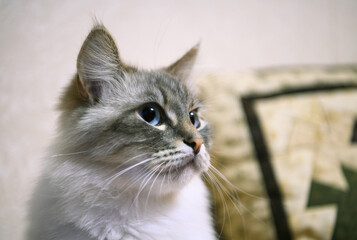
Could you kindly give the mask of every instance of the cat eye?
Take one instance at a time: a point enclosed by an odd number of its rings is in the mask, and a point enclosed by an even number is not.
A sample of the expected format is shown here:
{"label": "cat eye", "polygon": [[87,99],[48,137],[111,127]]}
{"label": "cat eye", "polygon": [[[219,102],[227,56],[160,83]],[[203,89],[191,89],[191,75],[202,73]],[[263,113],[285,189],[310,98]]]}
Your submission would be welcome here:
{"label": "cat eye", "polygon": [[151,105],[147,105],[143,107],[138,112],[142,119],[149,123],[150,124],[156,126],[161,124],[161,115],[160,110],[157,106]]}
{"label": "cat eye", "polygon": [[192,123],[196,128],[199,128],[201,124],[200,123],[199,117],[198,116],[196,112],[194,111],[193,111],[189,113],[189,116]]}

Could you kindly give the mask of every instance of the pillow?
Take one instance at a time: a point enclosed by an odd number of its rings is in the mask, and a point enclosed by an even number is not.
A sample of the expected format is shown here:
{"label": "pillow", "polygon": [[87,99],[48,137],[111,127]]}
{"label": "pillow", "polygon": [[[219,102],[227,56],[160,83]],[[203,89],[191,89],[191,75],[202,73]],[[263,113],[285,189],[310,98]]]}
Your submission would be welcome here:
{"label": "pillow", "polygon": [[[216,228],[222,239],[277,239],[281,240],[294,239],[357,239],[357,146],[357,65],[341,65],[339,66],[305,66],[262,69],[239,74],[208,74],[200,77],[201,87],[201,96],[209,107],[206,115],[213,127],[214,141],[212,152],[213,165],[217,170],[211,169],[208,179],[213,177],[219,180],[209,184],[211,190],[213,210],[216,222]],[[225,176],[232,184],[225,182]]]}

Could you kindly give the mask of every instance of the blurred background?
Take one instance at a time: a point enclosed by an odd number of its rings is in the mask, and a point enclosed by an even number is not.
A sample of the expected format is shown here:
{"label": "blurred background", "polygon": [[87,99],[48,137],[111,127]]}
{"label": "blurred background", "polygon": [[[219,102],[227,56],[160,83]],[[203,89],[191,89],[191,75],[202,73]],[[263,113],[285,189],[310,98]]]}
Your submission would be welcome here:
{"label": "blurred background", "polygon": [[245,1],[229,0],[216,1],[204,0],[188,1],[159,0],[155,1],[121,0],[90,1],[78,0],[50,1],[0,0],[0,197],[0,239],[22,240],[25,227],[26,204],[42,166],[41,162],[46,153],[46,149],[55,133],[56,116],[55,105],[62,88],[67,84],[76,70],[76,58],[82,43],[92,26],[94,17],[105,24],[116,40],[122,58],[127,62],[146,68],[153,68],[167,65],[175,60],[197,42],[201,42],[200,56],[195,70],[196,74],[231,72],[242,72],[253,69],[278,66],[357,63],[357,0],[303,0],[297,1],[275,0],[262,1],[256,0]]}

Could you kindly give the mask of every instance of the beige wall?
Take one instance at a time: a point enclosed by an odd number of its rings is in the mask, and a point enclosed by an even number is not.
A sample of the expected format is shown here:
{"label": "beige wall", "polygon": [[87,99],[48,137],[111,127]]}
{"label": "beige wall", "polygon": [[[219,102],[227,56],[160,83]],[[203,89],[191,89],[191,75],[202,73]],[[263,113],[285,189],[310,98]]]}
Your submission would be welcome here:
{"label": "beige wall", "polygon": [[116,39],[123,58],[129,62],[145,67],[154,67],[167,64],[175,59],[196,42],[201,41],[201,53],[197,69],[198,73],[208,71],[239,71],[256,67],[299,64],[321,64],[357,62],[357,1],[353,0],[312,0],[289,1],[285,0],[253,1],[130,1],[10,1],[0,0],[0,193],[0,239],[21,240],[24,227],[25,205],[41,166],[40,162],[54,132],[56,115],[54,106],[61,89],[75,71],[76,56],[82,43],[92,24],[92,18],[95,16],[104,23]]}

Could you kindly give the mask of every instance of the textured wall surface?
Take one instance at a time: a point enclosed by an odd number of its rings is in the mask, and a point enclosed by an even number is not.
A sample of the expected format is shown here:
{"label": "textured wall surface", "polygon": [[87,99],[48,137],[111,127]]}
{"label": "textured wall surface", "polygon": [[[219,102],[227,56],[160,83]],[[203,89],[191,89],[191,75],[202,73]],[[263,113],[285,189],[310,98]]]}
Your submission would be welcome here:
{"label": "textured wall surface", "polygon": [[197,74],[208,71],[238,71],[256,67],[301,64],[316,64],[357,62],[357,2],[353,0],[335,1],[331,0],[301,1],[285,1],[281,0],[261,1],[140,1],[136,0],[130,1],[12,1],[0,0],[0,195],[0,239],[23,240],[26,204],[40,170],[42,158],[55,132],[55,123],[56,119],[55,104],[62,88],[75,72],[76,58],[81,45],[92,25],[92,19],[96,17],[104,23],[116,39],[122,56],[128,62],[151,68],[168,64],[197,42],[201,40],[201,54],[196,70]]}

